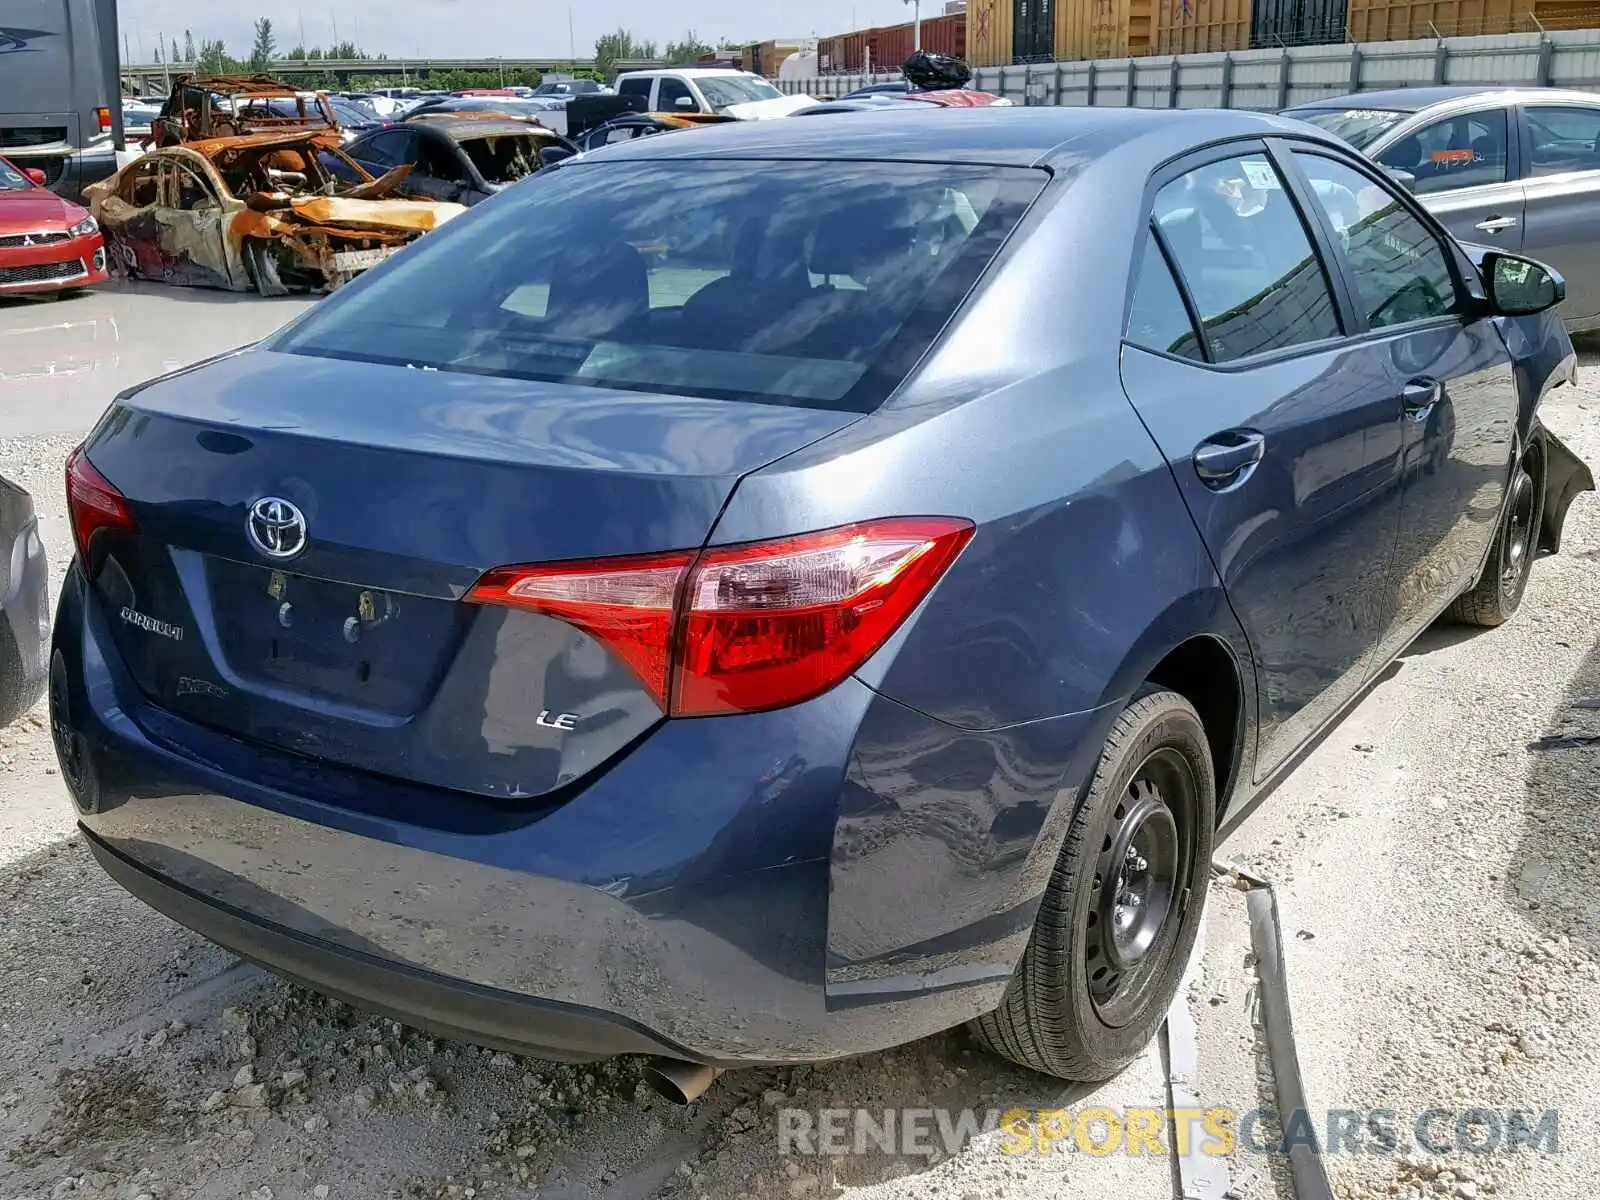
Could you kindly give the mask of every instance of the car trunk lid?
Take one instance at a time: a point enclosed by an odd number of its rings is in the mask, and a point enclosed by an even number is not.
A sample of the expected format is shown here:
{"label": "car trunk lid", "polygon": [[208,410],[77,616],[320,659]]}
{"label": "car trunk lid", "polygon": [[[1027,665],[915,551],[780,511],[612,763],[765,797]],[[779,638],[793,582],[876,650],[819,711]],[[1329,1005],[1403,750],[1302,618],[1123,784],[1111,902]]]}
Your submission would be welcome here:
{"label": "car trunk lid", "polygon": [[628,665],[595,639],[552,616],[463,599],[485,570],[509,564],[571,561],[699,548],[739,477],[848,424],[854,414],[491,378],[255,350],[161,381],[114,406],[85,447],[88,460],[126,499],[139,529],[96,543],[89,569],[129,669],[153,704],[230,734],[373,773],[498,796],[539,796],[570,783],[609,759],[663,718],[661,709]]}

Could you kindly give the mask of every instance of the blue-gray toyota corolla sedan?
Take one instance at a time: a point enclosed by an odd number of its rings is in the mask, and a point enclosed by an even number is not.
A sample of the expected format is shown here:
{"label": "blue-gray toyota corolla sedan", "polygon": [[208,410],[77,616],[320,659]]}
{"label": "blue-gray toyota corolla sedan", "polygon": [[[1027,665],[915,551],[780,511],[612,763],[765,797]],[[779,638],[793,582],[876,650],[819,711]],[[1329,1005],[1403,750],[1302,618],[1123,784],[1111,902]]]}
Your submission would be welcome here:
{"label": "blue-gray toyota corolla sedan", "polygon": [[1566,507],[1593,479],[1538,420],[1542,396],[1573,377],[1558,275],[1525,258],[1462,248],[1382,172],[1318,129],[1262,114],[1020,109],[856,114],[715,128],[611,148],[539,174],[408,249],[261,343],[120,395],[67,466],[76,549],[54,632],[50,693],[57,748],[89,845],[128,890],[223,946],[320,990],[447,1034],[557,1058],[642,1053],[673,1060],[692,1095],[716,1067],[822,1059],[886,1047],[967,1022],[1000,1054],[1063,1078],[1103,1079],[1131,1060],[1163,1018],[1197,934],[1213,844],[1431,621],[1497,625],[1518,608],[1533,559],[1557,548]]}

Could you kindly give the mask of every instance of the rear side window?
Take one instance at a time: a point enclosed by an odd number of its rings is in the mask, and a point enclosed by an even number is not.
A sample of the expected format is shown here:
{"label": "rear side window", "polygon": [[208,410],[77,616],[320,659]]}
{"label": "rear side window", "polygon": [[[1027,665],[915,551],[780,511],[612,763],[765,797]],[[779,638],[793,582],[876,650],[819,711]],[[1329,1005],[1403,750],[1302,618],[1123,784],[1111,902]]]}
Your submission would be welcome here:
{"label": "rear side window", "polygon": [[1503,108],[1442,119],[1402,139],[1379,156],[1383,166],[1407,171],[1415,177],[1414,192],[1422,194],[1504,182],[1507,178],[1508,155],[1507,116]]}
{"label": "rear side window", "polygon": [[1580,107],[1547,107],[1531,106],[1525,110],[1530,133],[1529,174],[1534,176],[1600,169],[1600,110]]}
{"label": "rear side window", "polygon": [[1147,233],[1131,310],[1127,337],[1131,343],[1144,348],[1182,357],[1200,360],[1204,358],[1188,311],[1161,249],[1154,236]]}
{"label": "rear side window", "polygon": [[618,94],[624,96],[638,96],[646,99],[650,96],[653,80],[649,78],[640,78],[630,79],[626,78],[618,81],[617,90]]}
{"label": "rear side window", "polygon": [[1210,162],[1166,184],[1157,195],[1154,214],[1197,309],[1211,360],[1226,362],[1338,336],[1341,332],[1332,295],[1308,233],[1276,170],[1265,156],[1258,154]]}
{"label": "rear side window", "polygon": [[1408,212],[1394,195],[1351,167],[1322,156],[1295,151],[1296,158],[1341,242],[1359,303],[1373,329],[1446,315],[1457,309],[1457,285],[1440,241],[1424,224]]}
{"label": "rear side window", "polygon": [[547,173],[458,219],[319,306],[273,344],[290,352],[604,388],[685,394],[866,412],[879,405],[930,346],[1048,180],[1042,171],[949,165],[886,163],[613,163],[596,162]]}

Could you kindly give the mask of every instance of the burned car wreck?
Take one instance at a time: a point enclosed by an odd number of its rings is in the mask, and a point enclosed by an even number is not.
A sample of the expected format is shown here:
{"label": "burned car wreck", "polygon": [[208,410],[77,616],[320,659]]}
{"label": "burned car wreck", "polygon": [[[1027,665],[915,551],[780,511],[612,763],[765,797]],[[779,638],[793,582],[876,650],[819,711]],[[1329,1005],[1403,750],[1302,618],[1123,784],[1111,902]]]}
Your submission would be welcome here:
{"label": "burned car wreck", "polygon": [[[114,266],[129,276],[175,284],[279,295],[296,290],[332,290],[416,238],[465,211],[461,205],[396,198],[411,169],[402,165],[377,179],[342,153],[337,131],[296,130],[205,140],[153,151],[85,193],[108,241]],[[340,164],[338,178],[327,168],[330,160]]]}
{"label": "burned car wreck", "polygon": [[153,122],[147,148],[161,148],[218,138],[280,132],[298,128],[338,129],[337,117],[326,94],[303,92],[292,85],[265,75],[179,75],[173,80],[171,93]]}

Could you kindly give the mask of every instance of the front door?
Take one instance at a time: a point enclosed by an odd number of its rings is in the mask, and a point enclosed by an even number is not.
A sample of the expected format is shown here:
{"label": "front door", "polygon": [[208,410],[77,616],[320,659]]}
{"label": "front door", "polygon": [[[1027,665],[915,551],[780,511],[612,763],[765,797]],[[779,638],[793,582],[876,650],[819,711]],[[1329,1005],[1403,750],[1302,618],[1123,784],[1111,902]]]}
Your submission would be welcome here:
{"label": "front door", "polygon": [[223,223],[228,218],[218,194],[211,182],[181,162],[168,161],[163,182],[166,197],[157,218],[163,227],[162,241],[168,252],[171,271],[185,283],[239,290],[248,290],[249,281],[244,274],[242,260],[229,258]]}
{"label": "front door", "polygon": [[1389,377],[1385,353],[1346,338],[1344,306],[1269,154],[1255,142],[1252,150],[1223,149],[1164,172],[1141,265],[1123,359],[1124,388],[1165,456],[1256,658],[1259,693],[1258,779],[1271,772],[1333,716],[1364,682],[1371,649],[1393,618],[1390,576],[1400,514],[1401,409]]}
{"label": "front door", "polygon": [[[1394,618],[1377,651],[1379,662],[1398,652],[1476,578],[1495,535],[1508,481],[1519,408],[1510,355],[1492,319],[1474,312],[1456,274],[1468,266],[1384,182],[1345,160],[1307,149],[1294,151],[1292,157],[1309,182],[1350,282],[1358,320],[1370,331],[1369,344],[1387,368],[1388,385],[1403,407],[1403,508],[1394,579]],[[1359,195],[1362,216],[1350,224],[1330,196]]]}
{"label": "front door", "polygon": [[1527,168],[1525,229],[1521,251],[1559,270],[1567,280],[1567,298],[1559,312],[1568,323],[1589,322],[1600,315],[1600,107],[1577,104],[1530,105],[1522,109]]}
{"label": "front door", "polygon": [[1413,191],[1427,208],[1458,240],[1486,245],[1512,252],[1518,251],[1523,240],[1524,190],[1516,165],[1515,142],[1517,130],[1514,111],[1501,106],[1441,118],[1396,141],[1375,154],[1381,165],[1409,172],[1414,178]]}

